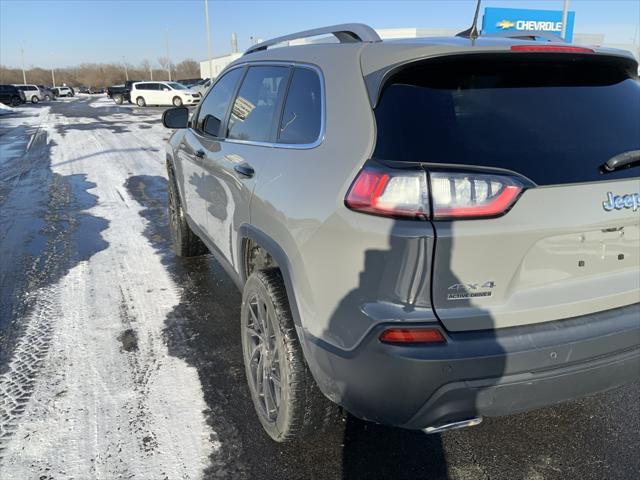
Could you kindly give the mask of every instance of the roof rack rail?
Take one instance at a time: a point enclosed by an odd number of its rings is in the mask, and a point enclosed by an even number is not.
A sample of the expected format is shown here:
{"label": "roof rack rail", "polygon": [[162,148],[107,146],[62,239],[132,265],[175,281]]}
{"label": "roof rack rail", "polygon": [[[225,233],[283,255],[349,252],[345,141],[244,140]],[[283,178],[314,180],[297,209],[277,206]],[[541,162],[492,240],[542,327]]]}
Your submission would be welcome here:
{"label": "roof rack rail", "polygon": [[529,40],[534,40],[537,38],[543,38],[550,42],[554,42],[569,43],[564,39],[558,35],[543,31],[524,31],[520,32],[516,31],[510,32],[499,32],[483,35],[482,36],[509,38]]}
{"label": "roof rack rail", "polygon": [[341,24],[303,31],[271,39],[257,44],[245,51],[244,55],[266,50],[269,47],[284,42],[316,36],[333,34],[340,43],[377,42],[381,42],[381,39],[374,29],[367,25],[356,23]]}

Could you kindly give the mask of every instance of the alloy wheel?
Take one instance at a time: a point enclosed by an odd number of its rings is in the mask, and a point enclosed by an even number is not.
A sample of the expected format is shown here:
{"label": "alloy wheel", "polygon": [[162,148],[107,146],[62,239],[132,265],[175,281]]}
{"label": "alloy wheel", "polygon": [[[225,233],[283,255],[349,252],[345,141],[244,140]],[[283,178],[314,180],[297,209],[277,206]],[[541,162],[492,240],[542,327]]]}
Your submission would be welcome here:
{"label": "alloy wheel", "polygon": [[268,307],[266,302],[259,294],[255,294],[250,298],[246,312],[247,317],[243,323],[246,347],[244,352],[249,378],[249,382],[257,399],[261,415],[270,423],[275,423],[277,419],[282,396],[282,370],[280,362],[281,357],[275,330],[273,314]]}

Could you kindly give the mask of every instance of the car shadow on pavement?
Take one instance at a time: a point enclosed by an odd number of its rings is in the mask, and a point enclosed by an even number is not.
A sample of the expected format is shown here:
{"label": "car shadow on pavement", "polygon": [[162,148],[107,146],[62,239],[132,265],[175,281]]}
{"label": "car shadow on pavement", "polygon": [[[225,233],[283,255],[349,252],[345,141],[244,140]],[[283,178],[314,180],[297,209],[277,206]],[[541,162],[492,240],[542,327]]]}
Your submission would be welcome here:
{"label": "car shadow on pavement", "polygon": [[208,409],[204,414],[213,432],[211,440],[215,446],[204,478],[297,479],[315,478],[372,479],[382,478],[407,479],[448,479],[447,463],[440,435],[427,435],[419,431],[388,427],[360,420],[348,414],[322,434],[287,444],[276,444],[264,433],[255,413],[245,378],[239,327],[241,294],[222,268],[210,255],[189,259],[178,258],[171,249],[167,212],[167,180],[159,176],[135,176],[128,179],[125,186],[130,194],[144,208],[139,214],[149,221],[144,234],[161,256],[163,262],[181,291],[180,301],[167,316],[164,333],[170,354],[184,360],[197,370]]}

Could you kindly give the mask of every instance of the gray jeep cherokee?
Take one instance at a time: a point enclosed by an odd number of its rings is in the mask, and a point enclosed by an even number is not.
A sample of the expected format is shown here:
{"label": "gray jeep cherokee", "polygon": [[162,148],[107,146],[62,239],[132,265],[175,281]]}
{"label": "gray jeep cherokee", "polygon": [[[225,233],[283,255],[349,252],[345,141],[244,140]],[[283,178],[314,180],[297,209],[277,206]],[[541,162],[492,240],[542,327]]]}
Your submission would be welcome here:
{"label": "gray jeep cherokee", "polygon": [[[259,419],[272,439],[282,441],[321,428],[340,406],[358,418],[432,433],[480,423],[483,416],[497,416],[544,406],[616,387],[640,376],[640,93],[636,60],[627,52],[513,38],[459,36],[382,42],[370,26],[349,24],[303,32],[255,45],[222,73],[191,116],[186,108],[169,109],[162,118],[166,127],[178,129],[167,144],[170,224],[175,251],[182,257],[213,253],[243,292],[240,323],[247,380]],[[339,41],[275,47],[291,40],[332,33]]]}

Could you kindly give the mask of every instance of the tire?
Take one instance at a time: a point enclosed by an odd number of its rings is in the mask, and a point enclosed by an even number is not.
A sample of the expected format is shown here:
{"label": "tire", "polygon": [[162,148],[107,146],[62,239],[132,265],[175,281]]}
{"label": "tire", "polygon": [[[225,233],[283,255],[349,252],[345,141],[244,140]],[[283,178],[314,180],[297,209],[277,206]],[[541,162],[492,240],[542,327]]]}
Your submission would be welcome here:
{"label": "tire", "polygon": [[39,100],[38,97],[34,95],[31,99],[31,103],[36,104],[40,101]]}
{"label": "tire", "polygon": [[115,103],[118,105],[122,105],[124,100],[124,99],[122,95],[115,95],[113,98]]}
{"label": "tire", "polygon": [[51,99],[50,95],[45,95],[44,100],[47,102],[51,101]]}
{"label": "tire", "polygon": [[181,257],[195,257],[205,255],[209,253],[208,249],[197,235],[195,235],[187,223],[172,170],[168,167],[168,207],[169,225],[171,236],[171,242],[174,252]]}
{"label": "tire", "polygon": [[281,274],[277,267],[253,272],[244,286],[241,313],[241,331],[245,371],[250,392],[258,418],[267,434],[276,442],[284,442],[303,437],[322,430],[337,419],[338,407],[325,398],[318,388],[307,366],[295,328]]}
{"label": "tire", "polygon": [[177,96],[173,98],[172,103],[175,107],[181,107],[183,104],[183,102],[181,98]]}
{"label": "tire", "polygon": [[138,97],[136,100],[136,105],[137,103],[138,107],[145,107],[146,105],[146,103],[143,97]]}
{"label": "tire", "polygon": [[21,103],[21,101],[19,97],[15,96],[14,95],[11,99],[10,103],[12,107],[18,107]]}

